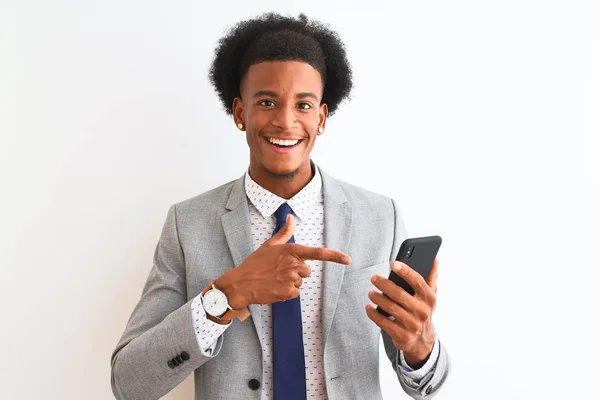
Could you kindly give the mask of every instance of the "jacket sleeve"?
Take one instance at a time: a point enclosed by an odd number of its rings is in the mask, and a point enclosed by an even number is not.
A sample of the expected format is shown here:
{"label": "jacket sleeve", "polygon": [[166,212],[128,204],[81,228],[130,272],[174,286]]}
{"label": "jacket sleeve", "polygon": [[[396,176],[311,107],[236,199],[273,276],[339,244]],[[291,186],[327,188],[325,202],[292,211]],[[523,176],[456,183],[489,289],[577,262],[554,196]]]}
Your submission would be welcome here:
{"label": "jacket sleeve", "polygon": [[171,205],[154,253],[153,264],[139,300],[111,357],[111,383],[113,392],[117,400],[147,400],[158,399],[173,389],[196,369],[219,353],[223,339],[221,335],[208,354],[199,346],[192,318],[192,300],[187,301],[185,261],[178,234],[176,205]]}
{"label": "jacket sleeve", "polygon": [[[386,353],[391,362],[395,372],[404,391],[415,400],[427,400],[432,398],[440,390],[448,375],[450,370],[450,359],[441,341],[439,343],[439,351],[431,369],[420,379],[416,379],[410,376],[411,374],[404,373],[400,365],[399,351],[395,347],[390,336],[382,330],[382,336]],[[407,237],[407,231],[403,219],[395,201],[391,200],[395,218],[393,247],[390,257],[390,264],[394,261],[402,243]]]}

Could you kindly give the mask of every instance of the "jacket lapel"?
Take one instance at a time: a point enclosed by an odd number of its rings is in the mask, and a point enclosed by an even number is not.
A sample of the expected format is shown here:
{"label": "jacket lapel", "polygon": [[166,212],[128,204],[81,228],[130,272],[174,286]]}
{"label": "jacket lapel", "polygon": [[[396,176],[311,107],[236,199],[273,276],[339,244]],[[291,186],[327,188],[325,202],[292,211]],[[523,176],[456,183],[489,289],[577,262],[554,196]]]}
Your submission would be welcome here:
{"label": "jacket lapel", "polygon": [[[325,243],[325,247],[341,251],[348,254],[349,243],[352,226],[352,209],[338,181],[327,174],[319,167],[322,178],[323,185],[325,232],[324,230]],[[322,314],[323,342],[325,347],[336,308],[341,288],[346,266],[341,265],[333,262],[325,262],[323,274],[323,291]]]}
{"label": "jacket lapel", "polygon": [[[245,180],[244,175],[233,183],[232,189],[227,202],[226,208],[231,211],[221,216],[222,225],[230,252],[234,262],[234,267],[239,266],[253,251],[252,236],[250,224],[250,216],[244,184]],[[262,326],[261,305],[253,304],[249,307],[254,324],[258,332],[263,331]],[[264,348],[263,335],[257,334],[262,348]]]}

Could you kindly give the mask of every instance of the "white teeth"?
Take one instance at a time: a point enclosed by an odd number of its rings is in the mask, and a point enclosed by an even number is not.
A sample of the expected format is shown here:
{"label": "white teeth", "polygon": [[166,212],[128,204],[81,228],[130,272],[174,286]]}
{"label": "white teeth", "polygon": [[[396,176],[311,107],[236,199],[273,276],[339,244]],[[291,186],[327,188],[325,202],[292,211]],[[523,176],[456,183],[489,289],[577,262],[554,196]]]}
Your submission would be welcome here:
{"label": "white teeth", "polygon": [[275,144],[285,146],[291,146],[295,145],[300,141],[298,140],[282,140],[270,138],[268,138],[269,142]]}

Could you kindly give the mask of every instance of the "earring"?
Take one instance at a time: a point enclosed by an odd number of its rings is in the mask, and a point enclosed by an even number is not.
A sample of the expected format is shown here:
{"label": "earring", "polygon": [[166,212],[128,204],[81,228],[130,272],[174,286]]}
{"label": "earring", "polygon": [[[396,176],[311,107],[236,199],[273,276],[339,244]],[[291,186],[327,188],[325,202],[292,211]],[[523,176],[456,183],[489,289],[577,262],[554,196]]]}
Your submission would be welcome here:
{"label": "earring", "polygon": [[237,126],[241,131],[243,128],[243,124],[242,123],[238,123]]}
{"label": "earring", "polygon": [[319,127],[318,130],[319,133],[323,133],[323,127]]}

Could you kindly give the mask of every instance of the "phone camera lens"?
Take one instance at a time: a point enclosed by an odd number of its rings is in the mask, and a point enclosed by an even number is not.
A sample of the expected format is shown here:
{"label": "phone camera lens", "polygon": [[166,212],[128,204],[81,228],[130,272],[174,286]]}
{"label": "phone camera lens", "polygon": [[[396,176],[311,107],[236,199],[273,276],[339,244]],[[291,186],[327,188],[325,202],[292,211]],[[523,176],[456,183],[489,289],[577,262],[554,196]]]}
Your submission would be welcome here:
{"label": "phone camera lens", "polygon": [[405,257],[406,259],[410,258],[411,254],[412,254],[412,249],[413,251],[414,247],[413,245],[410,245],[407,250],[406,253]]}

